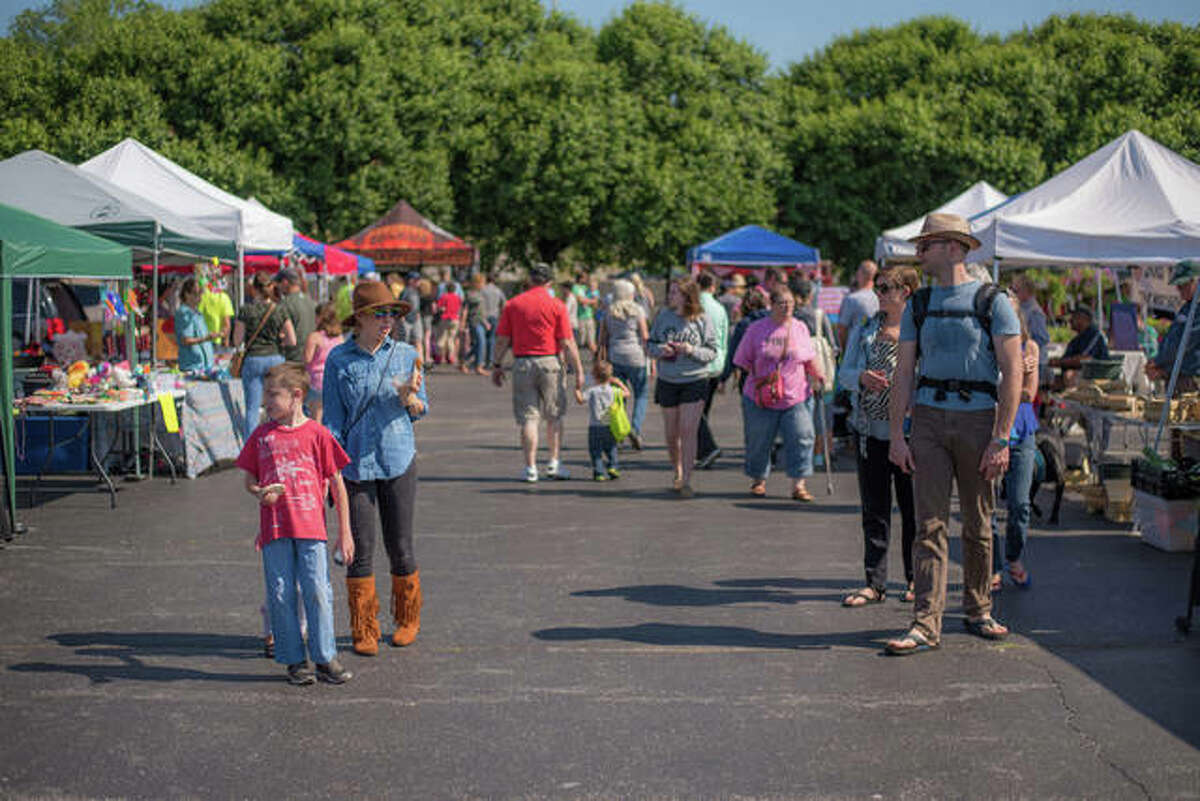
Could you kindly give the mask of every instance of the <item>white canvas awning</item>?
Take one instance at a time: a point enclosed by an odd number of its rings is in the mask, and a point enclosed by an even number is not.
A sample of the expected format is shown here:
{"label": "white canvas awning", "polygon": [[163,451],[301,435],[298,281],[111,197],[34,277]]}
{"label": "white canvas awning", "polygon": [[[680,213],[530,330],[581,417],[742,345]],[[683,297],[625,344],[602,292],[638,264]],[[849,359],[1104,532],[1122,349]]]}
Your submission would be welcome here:
{"label": "white canvas awning", "polygon": [[232,238],[226,238],[150,200],[40,150],[30,150],[0,162],[0,202],[19,208],[66,226],[78,228],[133,248],[135,259],[152,258],[155,252],[183,257],[216,257],[228,260],[236,259],[236,246]]}
{"label": "white canvas awning", "polygon": [[[929,213],[953,213],[967,218],[992,208],[1009,198],[986,181],[979,181],[965,191]],[[876,240],[875,249],[875,261],[882,263],[888,260],[915,260],[915,246],[907,240],[919,234],[926,215],[922,216],[903,225],[883,232]]]}
{"label": "white canvas awning", "polygon": [[972,229],[983,245],[968,256],[969,261],[988,263],[998,261],[1005,266],[1068,265],[1169,265],[1185,258],[1200,256],[1200,166],[1133,129],[1047,181],[972,219]]}
{"label": "white canvas awning", "polygon": [[246,250],[284,252],[292,247],[293,226],[290,219],[224,191],[133,139],[127,138],[117,145],[81,164],[80,168],[154,201],[202,225],[234,240]]}

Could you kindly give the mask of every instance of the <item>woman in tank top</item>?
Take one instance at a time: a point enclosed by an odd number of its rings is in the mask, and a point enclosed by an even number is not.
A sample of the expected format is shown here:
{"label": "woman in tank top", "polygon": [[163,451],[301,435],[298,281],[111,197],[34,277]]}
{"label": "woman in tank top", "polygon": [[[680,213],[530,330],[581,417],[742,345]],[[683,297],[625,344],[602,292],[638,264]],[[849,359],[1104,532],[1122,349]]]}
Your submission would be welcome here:
{"label": "woman in tank top", "polygon": [[880,312],[851,329],[838,379],[839,386],[851,393],[852,405],[850,423],[856,434],[856,453],[862,512],[866,585],[843,598],[843,606],[854,608],[882,602],[887,592],[887,555],[890,536],[893,485],[902,520],[902,553],[907,587],[902,600],[913,601],[913,562],[912,551],[916,528],[912,477],[890,462],[888,409],[891,383],[897,365],[899,330],[905,305],[920,283],[916,270],[910,267],[899,267],[880,271],[873,287],[879,298]]}
{"label": "woman in tank top", "polygon": [[325,362],[331,350],[343,341],[341,321],[334,303],[328,301],[317,308],[316,328],[305,341],[304,352],[305,363],[310,380],[310,388],[306,401],[314,421],[321,422],[322,416],[322,397]]}

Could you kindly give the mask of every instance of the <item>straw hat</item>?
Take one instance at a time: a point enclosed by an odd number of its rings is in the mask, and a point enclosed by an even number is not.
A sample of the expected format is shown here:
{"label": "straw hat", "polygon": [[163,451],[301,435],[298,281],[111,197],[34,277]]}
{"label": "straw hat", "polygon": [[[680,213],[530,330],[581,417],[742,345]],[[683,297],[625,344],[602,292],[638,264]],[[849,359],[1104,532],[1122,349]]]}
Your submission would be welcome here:
{"label": "straw hat", "polygon": [[394,308],[398,310],[399,316],[406,316],[411,310],[412,306],[408,302],[396,299],[386,284],[378,281],[363,280],[354,287],[352,298],[353,313],[343,321],[343,326],[349,328],[355,326],[355,318],[359,313],[379,308]]}
{"label": "straw hat", "polygon": [[916,243],[929,239],[951,239],[962,244],[970,250],[978,249],[982,243],[971,234],[969,222],[960,215],[948,213],[931,213],[926,217],[920,234],[908,241]]}
{"label": "straw hat", "polygon": [[729,286],[736,288],[746,288],[746,281],[744,277],[741,273],[733,273],[729,279]]}

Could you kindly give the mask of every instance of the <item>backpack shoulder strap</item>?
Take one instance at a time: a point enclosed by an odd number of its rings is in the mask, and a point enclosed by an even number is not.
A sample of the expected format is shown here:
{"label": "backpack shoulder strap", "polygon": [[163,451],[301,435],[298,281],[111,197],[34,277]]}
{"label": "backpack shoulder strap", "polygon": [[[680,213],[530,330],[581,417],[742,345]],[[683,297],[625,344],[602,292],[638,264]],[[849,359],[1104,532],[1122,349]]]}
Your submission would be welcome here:
{"label": "backpack shoulder strap", "polygon": [[915,329],[915,363],[919,364],[921,353],[921,329],[928,312],[931,295],[932,287],[926,286],[918,289],[911,297],[911,306],[912,318]]}
{"label": "backpack shoulder strap", "polygon": [[984,283],[978,288],[973,301],[975,315],[989,342],[991,344],[992,309],[996,297],[1002,291],[1000,287],[993,283]]}

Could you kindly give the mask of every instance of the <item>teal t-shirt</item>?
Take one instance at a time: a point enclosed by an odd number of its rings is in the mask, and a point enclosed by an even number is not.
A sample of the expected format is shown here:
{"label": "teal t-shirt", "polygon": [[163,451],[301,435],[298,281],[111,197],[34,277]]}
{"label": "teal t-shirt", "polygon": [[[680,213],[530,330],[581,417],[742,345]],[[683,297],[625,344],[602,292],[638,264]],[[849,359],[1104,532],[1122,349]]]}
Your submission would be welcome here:
{"label": "teal t-shirt", "polygon": [[[984,333],[977,319],[973,316],[951,318],[926,316],[921,332],[920,361],[917,367],[917,376],[945,380],[952,379],[999,383],[999,371],[994,351],[986,342]],[[947,287],[933,286],[929,304],[930,311],[939,309],[973,311],[974,296],[981,284],[978,280]],[[944,401],[936,400],[934,387],[916,389],[915,404],[960,411],[973,411],[993,408],[996,402],[986,393],[972,392],[969,401],[964,401],[955,393],[947,393]],[[1012,304],[1006,294],[1001,291],[992,302],[992,336],[1020,336],[1020,324]],[[903,312],[900,334],[900,342],[915,342],[916,330],[912,320],[911,299]]]}

